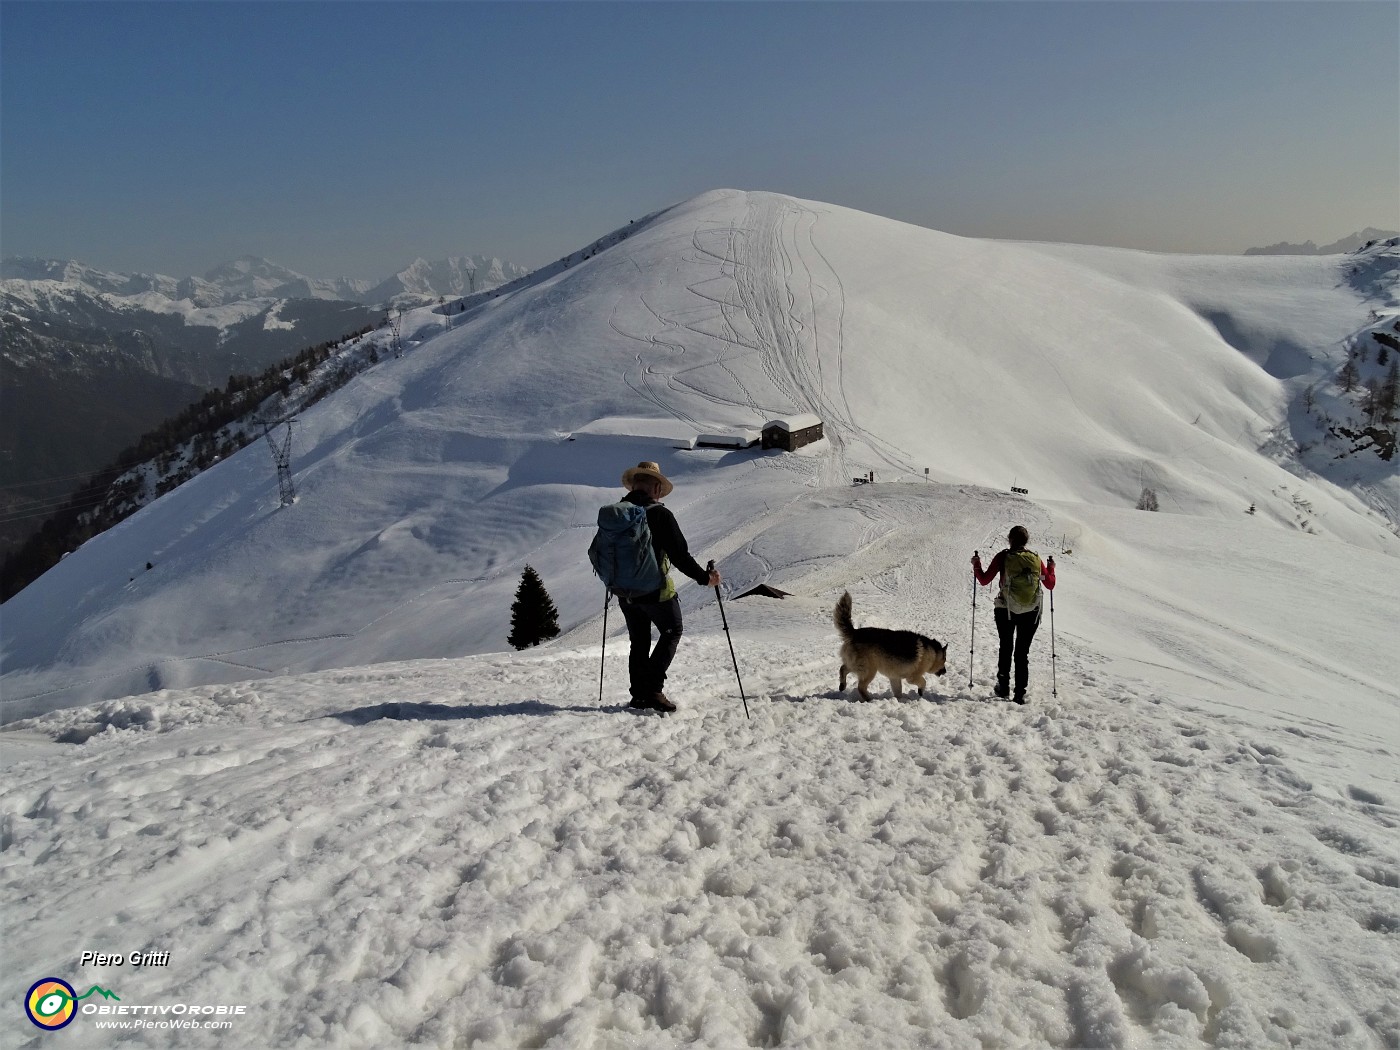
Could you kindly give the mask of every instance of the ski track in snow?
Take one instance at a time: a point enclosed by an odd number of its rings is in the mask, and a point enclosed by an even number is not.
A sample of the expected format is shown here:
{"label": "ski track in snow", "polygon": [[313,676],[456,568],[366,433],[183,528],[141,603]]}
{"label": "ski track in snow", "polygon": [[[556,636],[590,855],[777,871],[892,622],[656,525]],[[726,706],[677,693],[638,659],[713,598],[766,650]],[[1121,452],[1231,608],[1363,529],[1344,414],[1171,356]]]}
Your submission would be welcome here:
{"label": "ski track in snow", "polygon": [[[761,364],[773,383],[800,411],[813,413],[824,419],[825,433],[834,450],[823,479],[827,485],[845,482],[845,449],[856,438],[886,462],[906,473],[915,473],[907,456],[855,422],[841,385],[844,351],[840,322],[844,312],[844,295],[839,276],[816,247],[812,232],[819,219],[815,211],[759,195],[750,199],[744,225],[750,236],[734,243],[745,252],[733,265],[739,296],[766,352]],[[832,294],[836,301],[834,333],[823,340],[821,317],[826,305],[819,302],[818,288],[823,299]],[[830,384],[824,381],[823,372],[828,366],[834,375]],[[823,272],[818,276],[808,258],[815,260]],[[805,239],[807,257],[801,251]]]}
{"label": "ski track in snow", "polygon": [[[751,195],[740,224],[724,228],[696,228],[691,239],[696,261],[711,260],[719,272],[686,287],[700,302],[693,317],[663,315],[642,295],[640,304],[655,326],[645,333],[627,331],[617,320],[617,303],[608,324],[616,334],[645,346],[636,356],[637,370],[624,374],[624,381],[642,398],[675,417],[703,427],[652,383],[659,376],[712,404],[748,408],[757,426],[772,416],[808,411],[822,416],[833,455],[822,465],[825,485],[846,482],[845,451],[857,441],[902,474],[915,474],[910,456],[857,424],[843,388],[845,295],[840,277],[817,245],[814,232],[820,218],[814,210],[761,195]],[[757,394],[743,364],[754,358],[771,392]]]}

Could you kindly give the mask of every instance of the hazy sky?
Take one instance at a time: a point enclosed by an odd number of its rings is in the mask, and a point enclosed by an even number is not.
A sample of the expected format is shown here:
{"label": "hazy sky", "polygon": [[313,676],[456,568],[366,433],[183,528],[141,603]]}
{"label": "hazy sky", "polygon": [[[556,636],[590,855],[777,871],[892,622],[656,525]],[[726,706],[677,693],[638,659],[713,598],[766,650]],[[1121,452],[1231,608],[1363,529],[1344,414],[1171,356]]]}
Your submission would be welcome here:
{"label": "hazy sky", "polygon": [[1400,229],[1400,2],[563,3],[265,2],[86,3],[7,1],[0,5],[0,250],[7,254],[72,257],[105,269],[197,274],[239,254],[259,254],[312,275],[381,279],[418,256],[487,253],[527,266],[543,265],[638,217],[714,187],[777,191],[970,236],[1089,242],[1170,251],[1236,252],[1282,240],[1329,242],[1368,225]]}

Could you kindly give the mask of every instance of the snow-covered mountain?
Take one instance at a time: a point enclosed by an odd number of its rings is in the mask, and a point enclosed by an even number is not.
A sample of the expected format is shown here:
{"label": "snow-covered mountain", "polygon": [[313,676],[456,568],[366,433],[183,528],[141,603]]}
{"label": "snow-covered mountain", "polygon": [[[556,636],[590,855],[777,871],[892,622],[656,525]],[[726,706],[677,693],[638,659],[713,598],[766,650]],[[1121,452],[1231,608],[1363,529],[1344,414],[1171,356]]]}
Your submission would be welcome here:
{"label": "snow-covered mountain", "polygon": [[420,258],[403,270],[365,292],[361,301],[376,303],[439,297],[459,298],[490,290],[525,276],[529,272],[524,268],[495,258],[479,256],[455,256],[434,263]]}
{"label": "snow-covered mountain", "polygon": [[202,284],[216,289],[224,302],[261,298],[295,298],[332,299],[367,302],[363,297],[371,282],[343,278],[325,279],[311,278],[259,257],[245,256],[215,268],[204,275]]}
{"label": "snow-covered mountain", "polygon": [[[80,548],[3,608],[1,868],[9,958],[22,975],[114,989],[126,1003],[244,1003],[236,1038],[247,1045],[1041,1046],[1390,1045],[1400,1038],[1397,879],[1400,868],[1400,664],[1386,607],[1400,585],[1399,478],[1374,447],[1344,456],[1328,432],[1352,407],[1338,373],[1366,347],[1369,381],[1400,310],[1395,244],[1341,257],[1185,257],[1085,247],[968,240],[790,196],[723,190],[676,205],[490,296],[404,314],[401,347],[298,416],[291,432],[296,503],[285,507],[266,447],[242,450]],[[699,558],[717,560],[728,601],[684,584],[687,629],[669,689],[682,711],[666,721],[625,712],[626,641],[584,558],[598,506],[617,497],[623,467],[656,459],[677,485],[668,500]],[[1015,522],[1060,563],[1054,606],[1035,643],[1029,706],[988,703],[995,644],[987,591],[971,605],[970,551],[995,552]],[[832,603],[849,589],[860,624],[917,629],[947,642],[951,667],[923,699],[855,704],[837,690]],[[566,631],[536,651],[508,653],[509,606],[525,564],[538,570]],[[743,432],[794,412],[821,416],[826,438],[795,453],[691,447],[697,433]],[[80,963],[94,931],[182,954],[179,972]],[[761,581],[791,592],[783,601],[736,596]],[[1145,487],[1157,492],[1160,514],[1132,509]],[[98,1045],[95,1012],[69,1033]],[[131,1031],[134,1045],[167,1045],[168,1033]]]}
{"label": "snow-covered mountain", "polygon": [[1244,255],[1332,255],[1354,252],[1373,242],[1385,240],[1400,236],[1400,231],[1387,230],[1371,227],[1366,228],[1326,245],[1320,246],[1310,240],[1301,243],[1279,242],[1269,246],[1250,248],[1245,251]]}
{"label": "snow-covered mountain", "polygon": [[[874,469],[880,478],[1028,488],[1038,498],[1130,507],[1149,486],[1172,513],[1233,518],[1255,505],[1255,520],[1380,551],[1396,550],[1394,462],[1298,458],[1298,440],[1313,418],[1296,411],[1304,390],[1332,376],[1372,311],[1395,313],[1346,280],[1349,257],[1178,257],[1120,250],[967,240],[824,205],[736,192],[710,194],[626,230],[614,245],[575,265],[561,264],[459,316],[424,308],[405,316],[403,339],[419,345],[403,360],[387,359],[298,421],[296,465],[302,502],[286,512],[268,507],[275,481],[265,450],[249,448],[78,551],[6,606],[6,704],[22,707],[243,676],[244,661],[208,660],[209,654],[274,648],[278,671],[504,648],[505,625],[498,612],[527,556],[557,569],[565,619],[590,615],[589,572],[575,548],[592,504],[614,485],[582,450],[600,439],[563,440],[598,420],[644,417],[699,433],[757,426],[782,413],[813,412],[825,420],[830,454],[808,461],[656,448],[656,440],[619,441],[619,459],[655,458],[721,486],[774,487],[766,506]],[[160,567],[132,583],[124,565]],[[227,565],[240,565],[237,590],[223,583]],[[250,595],[267,616],[247,616]],[[382,581],[364,597],[365,576]]]}
{"label": "snow-covered mountain", "polygon": [[185,315],[191,324],[216,324],[218,315],[211,310],[272,300],[309,299],[353,302],[379,307],[407,294],[421,300],[468,295],[502,285],[527,273],[526,269],[490,256],[454,256],[435,263],[419,258],[403,270],[381,281],[310,277],[260,257],[247,256],[219,265],[202,276],[176,278],[158,274],[118,273],[98,270],[76,261],[7,257],[0,272],[0,290],[16,302],[30,301],[51,310],[63,295],[109,296],[125,302],[111,304]]}
{"label": "snow-covered mountain", "polygon": [[308,347],[375,325],[383,315],[356,302],[311,299],[254,299],[222,303],[221,293],[176,288],[160,280],[146,281],[66,266],[55,269],[67,279],[8,279],[0,282],[0,500],[0,554],[7,553],[42,524],[47,514],[89,474],[111,464],[122,451],[213,388],[223,388],[231,375],[255,375]]}
{"label": "snow-covered mountain", "polygon": [[254,375],[304,349],[379,322],[378,308],[399,308],[477,293],[522,276],[523,268],[485,257],[458,257],[436,264],[421,260],[384,282],[311,278],[251,255],[220,266],[199,278],[106,272],[75,261],[6,258],[0,281],[0,323],[5,335],[0,367],[0,556],[43,524],[43,507],[52,507],[86,474],[107,466],[125,448],[211,388],[223,388],[230,375]]}

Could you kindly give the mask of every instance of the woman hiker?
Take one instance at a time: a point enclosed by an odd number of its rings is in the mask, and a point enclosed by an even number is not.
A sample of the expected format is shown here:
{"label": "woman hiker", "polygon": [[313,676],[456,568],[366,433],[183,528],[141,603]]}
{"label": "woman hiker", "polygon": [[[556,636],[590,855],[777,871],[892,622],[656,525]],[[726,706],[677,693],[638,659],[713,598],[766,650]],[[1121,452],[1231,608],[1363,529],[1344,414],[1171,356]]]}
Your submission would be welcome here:
{"label": "woman hiker", "polygon": [[[1008,535],[1009,547],[999,552],[985,571],[976,552],[972,559],[974,575],[979,585],[986,586],[999,577],[1000,585],[994,604],[994,615],[999,637],[998,668],[994,694],[1001,699],[1011,698],[1018,704],[1024,704],[1029,672],[1029,650],[1041,618],[1044,589],[1054,590],[1055,584],[1054,560],[1051,556],[1043,565],[1037,553],[1026,549],[1030,534],[1022,525],[1012,527]],[[1014,695],[1009,688],[1013,661],[1015,674]]]}

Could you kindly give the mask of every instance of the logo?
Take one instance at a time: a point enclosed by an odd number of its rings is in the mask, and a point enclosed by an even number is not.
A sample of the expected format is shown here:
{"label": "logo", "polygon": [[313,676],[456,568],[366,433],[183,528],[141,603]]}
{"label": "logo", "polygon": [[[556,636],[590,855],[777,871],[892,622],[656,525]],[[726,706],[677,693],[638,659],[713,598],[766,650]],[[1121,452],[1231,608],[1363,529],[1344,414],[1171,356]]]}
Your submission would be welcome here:
{"label": "logo", "polygon": [[65,1027],[75,1018],[77,1002],[96,993],[107,999],[120,999],[115,993],[95,985],[81,996],[77,995],[73,987],[65,981],[51,977],[42,979],[31,986],[25,1001],[26,1013],[31,1022],[43,1030],[52,1031]]}

